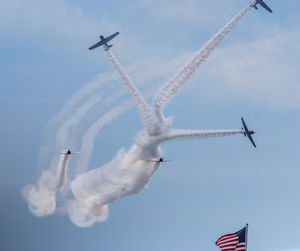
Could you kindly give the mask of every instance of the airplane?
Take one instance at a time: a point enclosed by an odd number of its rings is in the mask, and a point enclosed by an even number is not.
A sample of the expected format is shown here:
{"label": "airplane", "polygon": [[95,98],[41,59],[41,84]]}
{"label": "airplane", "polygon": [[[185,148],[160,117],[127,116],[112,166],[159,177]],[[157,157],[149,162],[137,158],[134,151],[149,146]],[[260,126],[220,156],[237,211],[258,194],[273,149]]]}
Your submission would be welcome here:
{"label": "airplane", "polygon": [[113,45],[108,45],[108,42],[112,40],[114,38],[120,33],[118,32],[115,33],[105,38],[103,35],[100,35],[100,41],[97,43],[91,46],[89,49],[90,50],[94,49],[100,46],[104,46],[104,48],[107,52]]}
{"label": "airplane", "polygon": [[243,118],[241,118],[243,126],[243,128],[242,128],[244,136],[247,136],[252,144],[253,144],[253,145],[256,149],[256,145],[251,135],[253,135],[255,132],[251,130],[252,131],[249,131],[247,126]]}
{"label": "airplane", "polygon": [[65,152],[58,153],[61,154],[67,155],[76,154],[80,154],[80,152],[73,152],[69,149]]}
{"label": "airplane", "polygon": [[253,6],[256,10],[258,9],[257,4],[259,4],[264,8],[271,13],[273,12],[267,4],[262,0],[256,0]]}
{"label": "airplane", "polygon": [[162,157],[157,160],[147,160],[149,161],[159,163],[164,162],[168,162],[172,160],[164,160]]}

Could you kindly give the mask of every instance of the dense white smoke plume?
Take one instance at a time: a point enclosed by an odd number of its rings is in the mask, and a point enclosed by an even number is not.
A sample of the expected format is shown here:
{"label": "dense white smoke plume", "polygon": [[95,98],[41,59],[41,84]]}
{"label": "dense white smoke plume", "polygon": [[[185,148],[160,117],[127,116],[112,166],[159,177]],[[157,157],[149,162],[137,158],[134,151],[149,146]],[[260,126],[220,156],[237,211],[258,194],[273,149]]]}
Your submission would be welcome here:
{"label": "dense white smoke plume", "polygon": [[[109,57],[118,71],[133,98],[146,128],[138,133],[133,145],[128,151],[121,149],[111,161],[98,168],[85,172],[89,162],[94,145],[95,138],[102,128],[130,108],[131,104],[126,102],[116,106],[108,111],[90,126],[82,138],[81,155],[77,168],[77,175],[72,181],[70,187],[74,197],[67,200],[67,211],[72,222],[81,227],[88,227],[99,221],[104,221],[108,215],[108,204],[116,199],[139,192],[145,188],[160,165],[159,159],[163,156],[159,145],[166,141],[183,138],[199,138],[218,137],[239,134],[243,132],[242,130],[175,130],[171,128],[172,120],[163,117],[163,108],[181,89],[187,81],[201,64],[232,29],[252,7],[253,2],[245,8],[217,33],[180,71],[160,88],[155,96],[153,108],[149,108],[144,98],[125,72],[120,64],[111,52],[107,51]],[[53,213],[56,207],[55,198],[56,193],[62,190],[66,183],[68,155],[64,155],[66,159],[62,158],[55,174],[49,170],[43,173],[37,186],[31,185],[23,189],[24,198],[28,202],[30,211],[39,217]],[[68,129],[84,116],[85,112],[97,103],[101,96],[100,94],[93,99],[86,101],[75,114],[76,119],[69,118],[62,130]],[[75,100],[81,100],[81,95]]]}
{"label": "dense white smoke plume", "polygon": [[55,196],[57,192],[60,192],[65,184],[67,176],[67,169],[69,158],[69,154],[62,154],[60,158],[59,164],[56,173],[53,173],[51,169],[44,171],[38,182],[38,185],[28,185],[23,188],[22,193],[24,198],[28,204],[30,211],[37,216],[45,216],[54,213],[56,208]]}

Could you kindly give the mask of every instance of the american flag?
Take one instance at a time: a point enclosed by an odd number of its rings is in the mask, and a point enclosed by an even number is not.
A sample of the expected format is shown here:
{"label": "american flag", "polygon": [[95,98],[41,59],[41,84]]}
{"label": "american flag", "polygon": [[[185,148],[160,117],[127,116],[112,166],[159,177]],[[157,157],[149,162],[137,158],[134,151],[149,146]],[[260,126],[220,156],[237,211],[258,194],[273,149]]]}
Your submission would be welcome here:
{"label": "american flag", "polygon": [[247,226],[235,233],[223,235],[216,241],[216,245],[223,251],[246,251],[246,242]]}

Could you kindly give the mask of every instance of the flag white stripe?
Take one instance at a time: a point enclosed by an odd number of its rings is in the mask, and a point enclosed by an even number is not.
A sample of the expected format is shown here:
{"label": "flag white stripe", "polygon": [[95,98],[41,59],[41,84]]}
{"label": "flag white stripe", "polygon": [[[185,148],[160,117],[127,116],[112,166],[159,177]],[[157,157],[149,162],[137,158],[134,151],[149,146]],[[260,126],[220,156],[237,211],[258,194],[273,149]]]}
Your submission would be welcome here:
{"label": "flag white stripe", "polygon": [[223,241],[220,241],[217,243],[218,245],[229,242],[236,241],[238,240],[238,237],[233,237],[235,238],[231,238]]}
{"label": "flag white stripe", "polygon": [[238,238],[236,235],[235,237],[229,238],[225,240],[218,241],[217,243],[223,243],[229,241],[230,243],[230,241],[238,239]]}
{"label": "flag white stripe", "polygon": [[236,236],[236,234],[230,234],[220,237],[218,241],[220,241],[224,239],[230,238],[234,236]]}
{"label": "flag white stripe", "polygon": [[237,246],[238,241],[233,242],[225,243],[224,243],[220,245],[217,245],[221,248],[228,245],[232,245]]}

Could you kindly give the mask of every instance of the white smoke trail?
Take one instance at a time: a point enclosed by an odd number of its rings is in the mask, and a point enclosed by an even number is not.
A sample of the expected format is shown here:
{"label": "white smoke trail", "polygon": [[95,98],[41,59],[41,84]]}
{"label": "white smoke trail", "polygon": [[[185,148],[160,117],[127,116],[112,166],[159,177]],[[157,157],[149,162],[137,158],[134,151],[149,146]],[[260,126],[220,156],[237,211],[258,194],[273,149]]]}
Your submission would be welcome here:
{"label": "white smoke trail", "polygon": [[88,130],[84,135],[82,138],[81,151],[80,149],[81,154],[78,162],[76,171],[77,173],[81,173],[87,170],[88,164],[91,157],[92,151],[94,147],[94,142],[96,137],[99,133],[99,132],[103,127],[109,123],[110,123],[115,119],[128,110],[133,107],[133,106],[132,102],[126,101],[121,104],[113,108],[109,111],[107,112],[94,123]]}
{"label": "white smoke trail", "polygon": [[191,60],[160,88],[159,89],[154,98],[154,110],[160,120],[164,120],[163,111],[164,107],[170,100],[176,96],[199,66],[204,62],[218,45],[234,27],[249,11],[253,7],[254,1],[247,6],[238,14],[227,23],[219,32],[215,34],[213,38],[206,43],[194,56]]}
{"label": "white smoke trail", "polygon": [[91,95],[81,106],[77,107],[81,99],[83,99],[82,95],[88,95],[85,91],[81,95],[73,95],[77,98],[71,98],[72,102],[68,102],[59,114],[49,121],[46,130],[51,133],[53,139],[53,134],[54,128],[50,128],[59,125],[57,124],[61,124],[58,128],[55,137],[56,141],[51,143],[49,141],[44,143],[40,150],[38,166],[44,168],[49,163],[45,162],[50,159],[50,168],[53,168],[57,166],[57,158],[50,158],[50,154],[53,153],[53,147],[55,147],[55,151],[60,151],[65,148],[71,146],[66,144],[69,143],[69,133],[71,128],[79,124],[82,119],[90,109],[96,105],[102,99],[102,94]]}
{"label": "white smoke trail", "polygon": [[56,193],[61,191],[66,181],[68,161],[69,159],[69,155],[63,154],[60,159],[56,174],[54,174],[49,170],[44,171],[38,182],[38,185],[28,185],[22,188],[22,194],[25,200],[28,204],[29,210],[35,215],[40,217],[48,215],[54,213],[56,208],[56,204],[55,197]]}
{"label": "white smoke trail", "polygon": [[161,142],[177,139],[202,138],[221,137],[225,136],[229,136],[243,133],[243,130],[192,130],[176,129],[172,129],[169,134],[161,138]]}
{"label": "white smoke trail", "polygon": [[75,112],[81,104],[87,102],[84,100],[88,99],[89,100],[92,94],[93,94],[100,89],[99,88],[109,82],[111,85],[114,80],[116,80],[116,74],[108,73],[99,75],[95,80],[94,80],[85,84],[80,90],[76,92],[64,106],[60,112],[53,118],[47,123],[47,128],[50,128],[63,121]]}
{"label": "white smoke trail", "polygon": [[69,159],[70,154],[61,154],[63,155],[61,163],[58,168],[57,175],[56,180],[57,178],[56,188],[55,186],[55,191],[60,192],[63,188],[66,182],[67,176],[67,170]]}
{"label": "white smoke trail", "polygon": [[[78,110],[82,106],[89,101],[91,97],[95,93],[99,93],[99,88],[103,89],[102,91],[107,88],[109,90],[115,86],[119,76],[115,73],[109,72],[110,73],[101,74],[95,79],[85,84],[80,90],[76,92],[64,106],[59,113],[50,120],[47,124],[45,129],[46,133],[43,140],[43,146],[42,146],[39,154],[38,167],[43,169],[47,163],[50,155],[53,151],[53,145],[57,143],[53,141],[53,135],[58,129],[60,127],[70,119],[71,119]],[[107,87],[106,83],[109,83],[109,87]],[[58,149],[61,150],[62,148]]]}
{"label": "white smoke trail", "polygon": [[156,129],[157,129],[155,125],[154,119],[150,110],[144,98],[126,73],[123,68],[118,61],[114,56],[110,50],[106,50],[109,57],[118,71],[123,81],[124,81],[136,103],[138,109],[141,116],[143,122],[146,128],[150,134],[157,134]]}
{"label": "white smoke trail", "polygon": [[56,137],[56,150],[60,150],[66,147],[68,147],[66,145],[68,141],[68,133],[70,128],[73,127],[80,122],[82,118],[86,115],[87,111],[97,104],[101,99],[102,95],[97,94],[93,96],[75,112],[72,117],[67,120],[58,130]]}
{"label": "white smoke trail", "polygon": [[[56,193],[61,191],[66,181],[66,174],[69,156],[70,155],[63,155],[60,160],[56,169],[57,161],[56,157],[53,157],[51,161],[50,168],[42,173],[37,185],[29,185],[25,186],[22,190],[23,197],[28,204],[30,211],[34,214],[38,216],[43,216],[51,214],[55,211],[56,207],[55,197]],[[68,139],[68,133],[70,128],[78,123],[90,108],[100,101],[101,95],[97,94],[90,98],[80,109],[60,127],[57,133],[56,140],[57,144],[56,149],[60,150],[65,147]]]}
{"label": "white smoke trail", "polygon": [[[94,106],[101,100],[102,96],[103,95],[97,94],[93,96],[89,99],[89,100],[80,107],[79,107],[77,111],[62,124],[59,128],[56,135],[56,152],[60,152],[62,148],[63,149],[68,147],[69,149],[71,146],[66,144],[69,144],[69,133],[70,129],[78,124],[90,109]],[[57,166],[57,159],[54,155],[51,160],[50,163],[50,168],[48,168],[54,170]]]}
{"label": "white smoke trail", "polygon": [[[120,104],[114,107],[98,119],[86,132],[82,138],[81,149],[80,151],[81,153],[76,169],[76,173],[79,174],[87,170],[89,161],[94,147],[94,142],[97,136],[102,128],[116,119],[124,113],[133,107],[133,103],[130,101],[125,101]],[[115,100],[119,96],[120,92],[118,92],[117,95],[112,95],[102,104],[110,104],[112,100]],[[146,98],[152,96],[152,86],[149,90],[145,90]]]}

